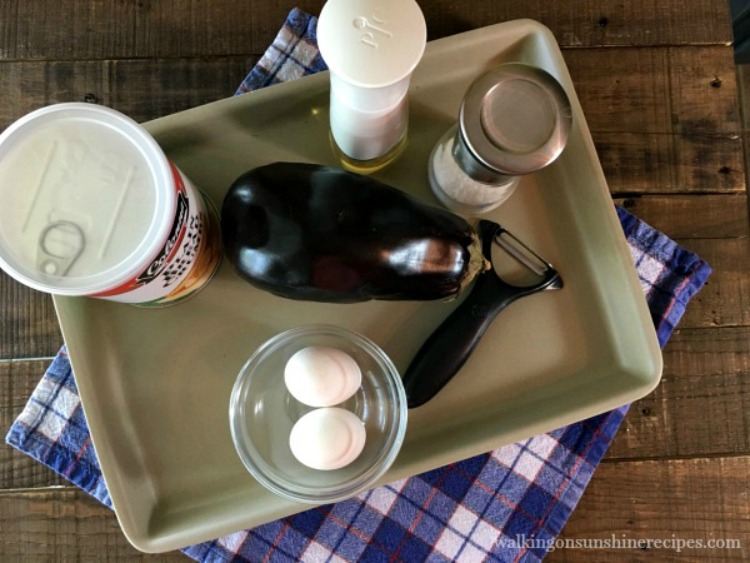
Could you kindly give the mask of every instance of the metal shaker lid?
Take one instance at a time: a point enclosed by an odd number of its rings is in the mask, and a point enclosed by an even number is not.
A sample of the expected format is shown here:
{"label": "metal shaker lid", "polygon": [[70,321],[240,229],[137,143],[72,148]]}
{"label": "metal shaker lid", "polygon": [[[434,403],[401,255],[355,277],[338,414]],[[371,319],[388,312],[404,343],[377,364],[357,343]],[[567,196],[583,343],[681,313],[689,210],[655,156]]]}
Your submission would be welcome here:
{"label": "metal shaker lid", "polygon": [[471,155],[478,163],[492,171],[507,175],[519,175],[531,173],[546,166],[555,160],[565,147],[572,122],[570,101],[565,91],[556,79],[540,68],[520,63],[506,63],[479,77],[469,88],[463,100],[460,112],[460,131],[462,140]]}

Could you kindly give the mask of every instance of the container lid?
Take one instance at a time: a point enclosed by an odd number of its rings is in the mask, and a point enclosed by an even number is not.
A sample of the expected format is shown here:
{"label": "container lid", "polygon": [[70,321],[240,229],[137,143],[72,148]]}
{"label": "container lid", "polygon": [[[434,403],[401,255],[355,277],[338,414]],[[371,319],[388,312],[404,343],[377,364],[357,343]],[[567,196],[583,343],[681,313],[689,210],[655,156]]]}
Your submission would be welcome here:
{"label": "container lid", "polygon": [[322,8],[317,27],[317,36],[320,52],[330,70],[355,86],[374,88],[389,86],[407,77],[414,69],[422,57],[426,42],[426,24],[421,10],[414,0],[329,0]]}
{"label": "container lid", "polygon": [[479,77],[469,88],[462,103],[460,114],[461,138],[473,156],[486,168],[507,175],[518,175],[530,173],[545,167],[557,158],[566,145],[572,121],[570,101],[565,91],[556,79],[540,68],[518,63],[506,63]]}
{"label": "container lid", "polygon": [[157,255],[173,223],[175,201],[172,174],[169,163],[154,139],[133,120],[111,109],[90,104],[73,103],[52,105],[28,114],[10,126],[0,138],[0,266],[17,281],[42,291],[65,295],[88,295],[114,288],[138,275]]}

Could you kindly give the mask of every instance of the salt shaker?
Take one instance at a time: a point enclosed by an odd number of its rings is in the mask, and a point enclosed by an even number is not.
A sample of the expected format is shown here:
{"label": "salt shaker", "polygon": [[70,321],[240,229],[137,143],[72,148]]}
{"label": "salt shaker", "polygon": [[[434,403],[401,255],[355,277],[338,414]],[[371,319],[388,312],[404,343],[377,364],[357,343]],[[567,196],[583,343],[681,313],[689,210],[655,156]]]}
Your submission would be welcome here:
{"label": "salt shaker", "polygon": [[562,152],[566,144],[572,121],[570,101],[565,91],[556,79],[540,68],[520,63],[506,63],[482,75],[472,83],[462,101],[458,123],[446,132],[433,149],[429,163],[429,180],[432,191],[445,206],[457,212],[475,215],[487,212],[502,204],[514,191],[521,176],[542,169],[554,161]]}
{"label": "salt shaker", "polygon": [[426,24],[420,8],[414,0],[329,0],[323,7],[318,21],[317,36],[320,52],[330,71],[330,124],[332,140],[344,166],[360,172],[374,171],[391,161],[405,142],[408,125],[408,88],[412,72],[422,57],[426,42]]}

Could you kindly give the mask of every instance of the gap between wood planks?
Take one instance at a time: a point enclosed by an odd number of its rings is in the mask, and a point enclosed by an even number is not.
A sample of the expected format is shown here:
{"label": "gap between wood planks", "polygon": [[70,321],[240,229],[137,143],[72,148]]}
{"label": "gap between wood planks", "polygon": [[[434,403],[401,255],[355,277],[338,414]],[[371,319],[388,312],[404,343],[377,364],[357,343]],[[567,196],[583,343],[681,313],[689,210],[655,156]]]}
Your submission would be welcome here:
{"label": "gap between wood planks", "polygon": [[664,456],[649,456],[627,457],[604,457],[600,463],[614,463],[623,464],[645,462],[661,462],[666,460],[671,461],[704,460],[747,458],[750,462],[750,457],[749,452],[736,452],[722,453],[718,452],[716,453],[692,454],[671,454]]}
{"label": "gap between wood planks", "polygon": [[0,364],[8,364],[26,362],[38,361],[42,361],[51,362],[56,357],[52,356],[43,356],[39,357],[30,357],[20,358],[0,359]]}
{"label": "gap between wood planks", "polygon": [[31,488],[18,488],[0,489],[0,496],[6,495],[33,494],[47,494],[71,492],[84,492],[83,490],[73,485],[51,485],[49,486]]}

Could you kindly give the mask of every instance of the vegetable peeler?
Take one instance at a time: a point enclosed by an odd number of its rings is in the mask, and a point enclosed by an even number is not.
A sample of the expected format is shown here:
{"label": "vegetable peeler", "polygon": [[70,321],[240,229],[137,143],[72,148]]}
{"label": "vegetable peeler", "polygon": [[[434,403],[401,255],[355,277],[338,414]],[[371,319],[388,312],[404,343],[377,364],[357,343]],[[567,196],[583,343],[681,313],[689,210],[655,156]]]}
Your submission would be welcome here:
{"label": "vegetable peeler", "polygon": [[563,280],[557,271],[547,262],[501,225],[483,219],[479,224],[483,254],[491,263],[493,244],[497,246],[536,276],[537,281],[530,285],[518,286],[505,282],[493,269],[480,275],[466,298],[429,337],[416,354],[403,377],[409,408],[421,406],[435,396],[457,373],[475,349],[487,329],[498,314],[515,300],[540,292],[563,288]]}

